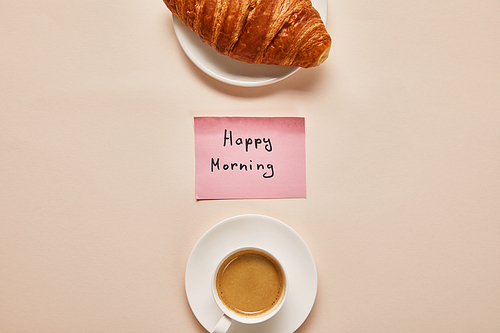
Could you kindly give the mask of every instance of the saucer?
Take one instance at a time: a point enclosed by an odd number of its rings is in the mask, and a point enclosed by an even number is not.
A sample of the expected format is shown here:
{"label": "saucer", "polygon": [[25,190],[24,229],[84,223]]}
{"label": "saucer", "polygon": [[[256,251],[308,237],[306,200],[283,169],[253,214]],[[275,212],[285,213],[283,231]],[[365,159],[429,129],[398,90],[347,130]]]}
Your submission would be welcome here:
{"label": "saucer", "polygon": [[254,333],[291,333],[298,329],[307,318],[314,304],[317,292],[318,280],[314,259],[307,245],[297,232],[281,221],[270,217],[259,215],[243,215],[230,218],[218,223],[206,232],[199,240],[193,249],[187,263],[185,275],[185,285],[187,298],[193,313],[202,326],[209,332],[213,329],[222,315],[222,311],[218,307],[213,298],[211,288],[212,277],[219,262],[227,253],[237,247],[252,246],[260,247],[269,251],[278,257],[287,273],[288,279],[288,294],[281,310],[274,317],[263,323],[246,325],[234,322],[228,332]]}

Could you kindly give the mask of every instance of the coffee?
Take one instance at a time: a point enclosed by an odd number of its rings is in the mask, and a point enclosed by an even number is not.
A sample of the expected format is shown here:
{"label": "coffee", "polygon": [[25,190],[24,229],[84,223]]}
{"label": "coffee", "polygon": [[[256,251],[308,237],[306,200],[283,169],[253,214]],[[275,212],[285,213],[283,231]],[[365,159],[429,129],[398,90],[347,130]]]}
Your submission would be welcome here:
{"label": "coffee", "polygon": [[246,249],[235,253],[228,257],[221,265],[216,276],[216,287],[218,296],[224,305],[236,313],[248,317],[256,317],[265,315],[279,303],[285,292],[285,277],[282,269],[275,259],[260,251],[252,249]]}

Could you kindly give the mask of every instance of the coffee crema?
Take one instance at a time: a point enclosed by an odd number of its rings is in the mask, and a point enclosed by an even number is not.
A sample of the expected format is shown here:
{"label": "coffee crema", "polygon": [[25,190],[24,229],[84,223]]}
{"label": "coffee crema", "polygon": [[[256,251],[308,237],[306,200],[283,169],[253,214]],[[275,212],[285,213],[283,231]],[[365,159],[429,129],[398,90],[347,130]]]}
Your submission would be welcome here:
{"label": "coffee crema", "polygon": [[260,251],[251,249],[245,249],[230,256],[223,262],[218,271],[216,277],[216,287],[218,295],[223,304],[237,314],[249,317],[254,317],[266,315],[271,310],[281,301],[285,291],[285,278],[284,273],[280,265],[271,257]]}

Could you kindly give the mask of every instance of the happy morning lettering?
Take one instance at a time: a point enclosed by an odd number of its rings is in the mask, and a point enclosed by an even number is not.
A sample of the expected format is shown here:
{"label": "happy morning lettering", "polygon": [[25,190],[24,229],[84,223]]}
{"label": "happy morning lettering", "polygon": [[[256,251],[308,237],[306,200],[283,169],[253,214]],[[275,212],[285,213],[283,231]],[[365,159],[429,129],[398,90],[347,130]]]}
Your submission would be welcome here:
{"label": "happy morning lettering", "polygon": [[[263,163],[255,162],[249,158],[249,162],[235,161],[221,161],[219,157],[215,158],[211,158],[210,168],[211,172],[226,171],[242,171],[246,172],[253,171],[261,171],[264,178],[271,178],[275,175],[273,163]],[[256,150],[263,149],[269,153],[271,153],[273,149],[272,145],[271,138],[254,138],[246,137],[246,138],[234,136],[232,130],[224,129],[222,145],[226,148],[235,146],[240,147],[247,153],[252,150]]]}

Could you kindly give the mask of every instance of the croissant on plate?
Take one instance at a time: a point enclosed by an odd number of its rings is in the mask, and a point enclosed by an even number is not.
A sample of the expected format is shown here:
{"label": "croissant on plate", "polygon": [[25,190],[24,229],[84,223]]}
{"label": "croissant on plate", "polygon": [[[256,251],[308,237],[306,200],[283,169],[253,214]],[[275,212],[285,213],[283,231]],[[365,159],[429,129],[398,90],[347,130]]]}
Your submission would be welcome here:
{"label": "croissant on plate", "polygon": [[182,21],[188,28],[196,33],[202,40],[220,53],[244,62],[304,67],[305,68],[318,66],[325,61],[329,54],[331,39],[318,12],[312,5],[311,0],[164,0],[166,5],[174,15]]}

